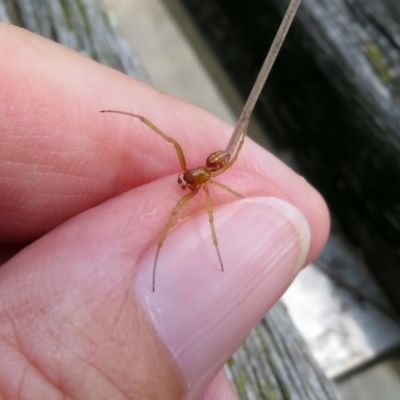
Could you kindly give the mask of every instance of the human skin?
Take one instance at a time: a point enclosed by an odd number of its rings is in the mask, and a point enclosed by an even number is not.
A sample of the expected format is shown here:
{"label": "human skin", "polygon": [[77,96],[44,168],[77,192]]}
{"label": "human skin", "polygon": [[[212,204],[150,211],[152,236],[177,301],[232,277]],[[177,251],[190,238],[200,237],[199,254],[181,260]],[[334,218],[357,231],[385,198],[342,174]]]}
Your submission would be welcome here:
{"label": "human skin", "polygon": [[143,115],[182,145],[189,166],[203,165],[207,155],[226,146],[233,128],[209,113],[90,60],[66,48],[18,28],[0,23],[0,211],[0,259],[3,263],[0,272],[0,398],[56,399],[63,397],[74,399],[237,399],[221,368],[249,330],[281,296],[300,268],[315,258],[325,243],[329,229],[329,215],[323,199],[306,181],[265,150],[247,139],[236,164],[217,179],[247,197],[242,200],[211,186],[217,233],[226,270],[221,272],[212,242],[202,192],[182,210],[180,224],[168,237],[160,253],[154,294],[151,289],[151,278],[156,242],[174,205],[184,193],[175,182],[179,167],[174,148],[136,119],[114,114],[100,114],[99,110],[116,109]]}

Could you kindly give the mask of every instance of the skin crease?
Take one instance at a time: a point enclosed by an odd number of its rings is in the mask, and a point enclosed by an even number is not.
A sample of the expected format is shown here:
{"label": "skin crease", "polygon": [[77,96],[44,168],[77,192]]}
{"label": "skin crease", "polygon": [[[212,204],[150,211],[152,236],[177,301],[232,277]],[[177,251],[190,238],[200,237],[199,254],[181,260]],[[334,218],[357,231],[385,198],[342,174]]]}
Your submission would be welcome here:
{"label": "skin crease", "polygon": [[[186,396],[178,368],[148,322],[131,289],[135,263],[144,251],[155,243],[167,217],[182,191],[175,182],[179,167],[174,149],[138,121],[129,117],[99,114],[102,109],[126,110],[143,115],[182,144],[189,167],[203,164],[207,155],[226,146],[232,127],[203,110],[160,92],[147,85],[96,63],[70,50],[18,28],[0,23],[0,30],[0,180],[0,259],[3,263],[0,273],[0,398],[28,398],[121,399],[180,399]],[[320,195],[303,179],[272,155],[247,139],[236,164],[218,179],[246,196],[274,195],[293,204],[305,215],[311,230],[311,242],[307,263],[316,257],[325,243],[329,229],[328,211]],[[201,400],[236,399],[235,393],[222,371],[205,390]],[[204,210],[204,200],[195,198],[183,211],[182,218]],[[214,207],[235,200],[230,194],[217,191],[212,193]]]}

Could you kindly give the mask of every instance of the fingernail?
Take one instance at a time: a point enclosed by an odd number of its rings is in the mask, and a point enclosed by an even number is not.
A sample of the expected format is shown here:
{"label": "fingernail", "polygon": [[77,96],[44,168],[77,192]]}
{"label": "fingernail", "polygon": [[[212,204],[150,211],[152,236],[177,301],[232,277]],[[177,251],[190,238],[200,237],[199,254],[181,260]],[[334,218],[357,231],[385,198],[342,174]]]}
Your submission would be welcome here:
{"label": "fingernail", "polygon": [[310,230],[305,218],[296,207],[280,199],[268,197],[247,198],[214,209],[214,221],[221,255],[224,265],[224,272],[222,272],[212,240],[207,214],[202,213],[189,219],[170,234],[161,250],[157,267],[155,292],[152,291],[152,270],[156,248],[151,249],[141,260],[135,285],[137,296],[164,344],[168,347],[181,370],[187,387],[195,392],[200,391],[212,378],[243,340],[249,331],[265,314],[285,291],[305,261],[310,243]]}

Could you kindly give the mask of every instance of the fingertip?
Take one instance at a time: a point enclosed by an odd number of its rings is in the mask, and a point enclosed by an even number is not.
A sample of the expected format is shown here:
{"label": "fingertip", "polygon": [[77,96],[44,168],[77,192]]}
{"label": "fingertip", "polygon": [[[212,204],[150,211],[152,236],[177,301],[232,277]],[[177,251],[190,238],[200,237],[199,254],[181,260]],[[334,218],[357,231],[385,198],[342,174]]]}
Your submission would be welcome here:
{"label": "fingertip", "polygon": [[232,384],[227,377],[225,371],[221,370],[218,374],[208,386],[203,393],[200,398],[193,397],[189,394],[188,400],[237,400],[238,398]]}
{"label": "fingertip", "polygon": [[225,268],[222,273],[210,236],[209,219],[203,214],[191,218],[170,234],[161,252],[157,272],[156,292],[151,292],[151,280],[155,252],[148,251],[140,261],[134,289],[156,330],[180,367],[188,386],[196,393],[203,389],[244,338],[248,332],[280,297],[292,281],[297,271],[303,264],[309,249],[310,233],[306,219],[293,205],[277,198],[258,197],[243,199],[215,209],[214,213],[219,245]]}

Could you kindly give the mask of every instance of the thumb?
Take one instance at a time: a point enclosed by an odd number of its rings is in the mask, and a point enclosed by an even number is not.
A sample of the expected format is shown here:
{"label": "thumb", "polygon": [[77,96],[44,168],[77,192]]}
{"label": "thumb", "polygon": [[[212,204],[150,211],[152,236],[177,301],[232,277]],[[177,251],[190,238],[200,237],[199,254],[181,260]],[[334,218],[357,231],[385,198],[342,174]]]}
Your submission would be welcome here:
{"label": "thumb", "polygon": [[208,218],[202,213],[192,217],[169,235],[160,253],[155,292],[151,290],[154,249],[146,250],[154,240],[154,222],[160,220],[156,210],[159,193],[172,194],[161,179],[110,200],[71,219],[32,244],[1,267],[0,274],[0,340],[2,359],[0,367],[0,385],[4,393],[37,393],[40,398],[54,398],[61,395],[76,399],[110,398],[115,399],[197,399],[253,326],[283,293],[306,258],[310,237],[308,225],[302,214],[293,206],[285,201],[270,197],[249,198],[215,208],[216,228],[225,269],[222,273],[210,237]]}
{"label": "thumb", "polygon": [[185,384],[190,390],[189,399],[196,399],[243,340],[249,331],[282,295],[306,259],[310,241],[310,231],[304,216],[291,204],[273,197],[257,197],[242,200],[219,207],[214,210],[218,240],[225,269],[222,273],[211,241],[210,226],[204,215],[195,216],[171,233],[161,251],[157,267],[156,290],[152,292],[150,283],[154,259],[154,250],[147,253],[140,262],[136,289],[139,299],[161,339],[169,349],[182,372]]}

